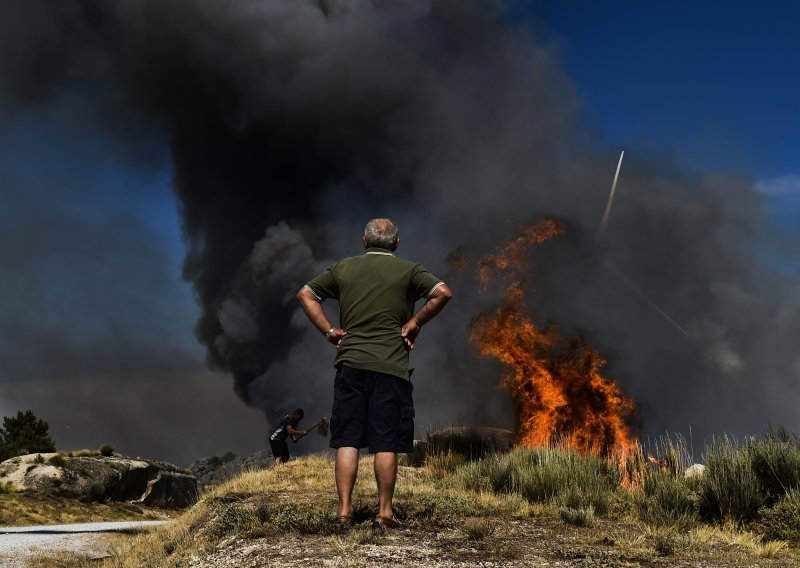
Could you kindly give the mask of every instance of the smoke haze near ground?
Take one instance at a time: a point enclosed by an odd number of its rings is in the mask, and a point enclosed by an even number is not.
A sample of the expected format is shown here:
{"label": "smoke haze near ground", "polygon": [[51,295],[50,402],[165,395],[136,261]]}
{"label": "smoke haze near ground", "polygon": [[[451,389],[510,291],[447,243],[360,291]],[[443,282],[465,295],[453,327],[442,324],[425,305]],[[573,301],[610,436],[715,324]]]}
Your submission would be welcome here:
{"label": "smoke haze near ground", "polygon": [[[761,196],[747,179],[680,171],[667,160],[628,149],[608,229],[599,241],[595,238],[616,160],[580,128],[580,104],[554,53],[504,16],[502,3],[490,1],[231,1],[125,0],[106,2],[0,4],[0,68],[4,114],[78,106],[87,121],[78,130],[96,133],[114,159],[146,169],[160,167],[152,141],[167,145],[187,250],[183,270],[201,310],[195,329],[210,369],[231,377],[237,396],[272,419],[300,404],[309,418],[329,414],[333,351],[307,323],[293,300],[298,287],[338,257],[359,253],[360,234],[369,217],[388,215],[401,225],[400,255],[420,261],[451,284],[456,296],[441,317],[423,331],[412,359],[420,425],[456,422],[510,426],[512,406],[498,386],[501,371],[493,361],[477,361],[466,340],[469,319],[498,300],[491,290],[480,294],[474,275],[474,261],[514,235],[514,225],[553,215],[568,227],[568,233],[534,251],[528,301],[538,322],[556,322],[566,335],[580,333],[609,359],[608,372],[640,406],[643,435],[692,429],[696,439],[725,431],[741,434],[762,431],[769,421],[796,428],[800,364],[792,340],[800,327],[798,284],[771,270],[760,258],[755,243],[768,247],[773,236],[763,224]],[[162,373],[165,386],[177,372],[198,373],[196,353],[168,345],[182,331],[149,328],[146,336],[119,324],[120,338],[109,356],[91,349],[58,350],[20,331],[29,316],[11,311],[4,320],[7,334],[24,344],[16,354],[40,345],[35,361],[67,372],[42,372],[24,360],[10,363],[2,380],[66,381],[80,391],[96,377],[127,386],[118,395],[138,407],[142,399],[129,384]],[[85,228],[60,227],[29,206],[28,245],[1,253],[4,266],[57,254],[51,247],[34,245],[43,225],[70,235]],[[158,241],[124,224],[91,237],[91,263],[110,267],[102,250],[124,254],[126,245],[101,234],[138,234],[145,249]],[[603,264],[611,263],[689,332],[686,339]],[[112,282],[128,283],[140,294],[158,294],[158,286],[112,270]],[[206,412],[217,389],[197,388],[183,393],[204,401],[180,416]],[[155,265],[132,271],[144,278],[165,266],[157,250],[136,250]],[[109,299],[108,313],[125,301],[78,281],[87,296]],[[54,330],[86,324],[81,314],[64,312]],[[473,263],[458,272],[446,260],[457,250]],[[165,424],[175,418],[155,407],[152,421]],[[158,389],[144,381],[145,398],[157,397]]]}

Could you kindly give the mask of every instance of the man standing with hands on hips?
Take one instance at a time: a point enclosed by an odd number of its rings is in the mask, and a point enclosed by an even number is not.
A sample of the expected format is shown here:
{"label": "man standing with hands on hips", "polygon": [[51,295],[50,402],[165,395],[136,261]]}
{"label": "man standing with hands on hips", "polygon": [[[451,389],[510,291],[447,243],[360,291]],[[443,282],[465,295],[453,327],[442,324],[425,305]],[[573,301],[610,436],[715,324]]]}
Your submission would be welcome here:
{"label": "man standing with hands on hips", "polygon": [[[345,527],[354,524],[351,498],[357,474],[359,449],[365,447],[374,455],[374,472],[378,489],[379,509],[373,525],[375,529],[397,528],[401,525],[393,513],[392,502],[397,474],[397,454],[413,451],[414,411],[408,362],[409,354],[422,327],[437,315],[452,296],[450,288],[420,265],[394,256],[399,241],[397,224],[388,219],[373,219],[366,226],[363,239],[364,255],[344,258],[310,281],[298,292],[297,297],[310,322],[337,348],[333,406],[330,423],[331,447],[336,449],[335,474],[339,505],[337,522]],[[327,298],[339,300],[341,328],[332,325],[320,304]],[[424,305],[414,314],[415,301],[426,298]]]}

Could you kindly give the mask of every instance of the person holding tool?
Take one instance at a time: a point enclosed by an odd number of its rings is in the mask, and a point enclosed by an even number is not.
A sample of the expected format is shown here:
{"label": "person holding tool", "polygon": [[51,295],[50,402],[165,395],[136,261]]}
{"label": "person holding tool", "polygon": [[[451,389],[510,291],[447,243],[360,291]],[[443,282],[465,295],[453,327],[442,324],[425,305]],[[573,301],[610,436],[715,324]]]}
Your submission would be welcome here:
{"label": "person holding tool", "polygon": [[[339,503],[337,522],[343,526],[352,526],[354,521],[351,499],[358,468],[359,449],[366,447],[374,456],[374,472],[378,489],[379,507],[372,528],[381,530],[400,527],[392,507],[397,471],[397,453],[410,453],[413,449],[414,427],[413,387],[410,381],[409,354],[422,327],[436,316],[452,296],[450,288],[419,264],[398,258],[393,254],[400,242],[397,225],[389,219],[373,219],[366,226],[362,240],[365,250],[363,255],[343,259],[307,283],[296,295],[302,308],[313,325],[337,348],[333,408],[330,420],[331,447],[336,449],[335,477]],[[322,302],[329,298],[339,300],[341,328],[331,324],[322,307]],[[422,297],[427,300],[415,314],[414,303]]]}
{"label": "person holding tool", "polygon": [[304,415],[303,409],[299,408],[294,410],[291,414],[285,416],[273,429],[269,437],[269,441],[275,460],[275,465],[279,465],[289,460],[289,449],[286,440],[290,435],[294,443],[300,438],[307,435],[307,431],[297,429],[298,424]]}

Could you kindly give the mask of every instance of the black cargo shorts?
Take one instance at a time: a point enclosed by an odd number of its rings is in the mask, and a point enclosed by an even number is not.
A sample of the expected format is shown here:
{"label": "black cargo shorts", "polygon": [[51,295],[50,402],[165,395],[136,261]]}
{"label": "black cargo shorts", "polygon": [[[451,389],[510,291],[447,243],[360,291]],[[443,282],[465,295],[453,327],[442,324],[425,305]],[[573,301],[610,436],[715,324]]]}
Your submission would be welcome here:
{"label": "black cargo shorts", "polygon": [[411,382],[388,374],[352,368],[343,364],[338,366],[334,384],[334,400],[330,423],[331,438],[329,447],[336,448],[343,447],[368,448],[370,453],[384,452],[409,453],[413,451],[414,425],[413,386]]}

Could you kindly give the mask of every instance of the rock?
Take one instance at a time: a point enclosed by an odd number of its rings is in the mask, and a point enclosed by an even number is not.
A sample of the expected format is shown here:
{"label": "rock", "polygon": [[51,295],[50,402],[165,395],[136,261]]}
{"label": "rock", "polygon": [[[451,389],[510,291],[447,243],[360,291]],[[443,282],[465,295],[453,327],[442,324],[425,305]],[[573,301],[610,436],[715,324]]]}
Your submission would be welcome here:
{"label": "rock", "polygon": [[78,456],[72,457],[62,454],[31,454],[10,459],[0,464],[0,483],[9,482],[16,491],[57,490],[63,494],[90,501],[141,501],[156,488],[154,496],[145,504],[167,508],[179,508],[191,506],[197,501],[199,494],[197,480],[187,472],[165,462],[117,457],[95,456]]}
{"label": "rock", "polygon": [[193,476],[175,472],[160,471],[156,477],[148,482],[146,490],[139,501],[145,506],[172,509],[180,509],[189,507],[198,501],[199,495],[199,488],[197,479]]}
{"label": "rock", "polygon": [[702,464],[697,464],[697,463],[685,469],[684,477],[688,479],[689,478],[701,477],[705,474],[706,466]]}

